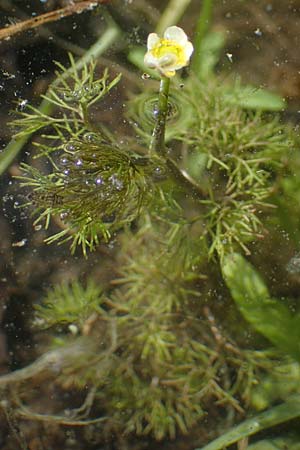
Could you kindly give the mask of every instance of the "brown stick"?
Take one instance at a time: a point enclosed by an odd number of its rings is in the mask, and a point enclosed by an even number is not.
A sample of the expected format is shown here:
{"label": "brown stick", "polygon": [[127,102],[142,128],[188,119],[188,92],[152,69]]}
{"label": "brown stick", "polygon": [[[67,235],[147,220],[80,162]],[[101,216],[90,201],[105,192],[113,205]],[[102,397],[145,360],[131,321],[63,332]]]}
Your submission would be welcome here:
{"label": "brown stick", "polygon": [[91,0],[87,1],[80,1],[60,9],[55,10],[48,13],[42,14],[38,16],[31,19],[26,20],[4,28],[0,29],[0,40],[8,38],[16,34],[26,30],[38,27],[46,23],[62,19],[75,13],[79,14],[88,9],[92,9],[99,4],[103,4],[108,3],[109,0]]}

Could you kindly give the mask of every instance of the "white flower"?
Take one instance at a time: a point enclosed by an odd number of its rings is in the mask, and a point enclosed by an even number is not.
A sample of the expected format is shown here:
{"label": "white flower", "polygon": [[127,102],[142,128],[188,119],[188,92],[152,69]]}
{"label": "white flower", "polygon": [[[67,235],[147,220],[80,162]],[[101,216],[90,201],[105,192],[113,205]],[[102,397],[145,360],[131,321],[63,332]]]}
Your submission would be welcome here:
{"label": "white flower", "polygon": [[169,78],[174,76],[176,71],[188,65],[193,51],[193,46],[182,29],[176,26],[171,26],[165,30],[163,38],[161,38],[155,33],[150,33],[147,42],[147,52],[144,58],[144,62],[147,67],[158,70],[161,75]]}

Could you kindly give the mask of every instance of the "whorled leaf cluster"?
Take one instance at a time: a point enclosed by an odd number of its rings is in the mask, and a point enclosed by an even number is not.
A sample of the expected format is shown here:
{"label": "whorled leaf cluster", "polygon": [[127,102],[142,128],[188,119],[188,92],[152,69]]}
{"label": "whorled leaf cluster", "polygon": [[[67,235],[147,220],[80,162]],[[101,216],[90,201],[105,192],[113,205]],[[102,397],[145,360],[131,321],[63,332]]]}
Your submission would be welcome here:
{"label": "whorled leaf cluster", "polygon": [[37,207],[35,212],[38,216],[34,224],[45,221],[47,227],[52,216],[57,216],[62,224],[63,230],[47,239],[47,243],[59,240],[65,242],[71,240],[71,250],[74,251],[78,245],[82,246],[85,255],[88,247],[92,251],[101,238],[107,242],[111,236],[111,233],[123,225],[132,221],[138,216],[141,208],[147,201],[147,192],[151,185],[151,180],[146,178],[144,173],[125,152],[113,145],[101,143],[70,141],[65,147],[58,162],[53,164],[53,171],[49,174],[44,174],[28,165],[23,165],[24,175],[21,179],[22,184],[33,188],[31,196]]}
{"label": "whorled leaf cluster", "polygon": [[[152,435],[158,440],[168,437],[174,438],[177,432],[186,433],[206,414],[213,410],[215,419],[222,416],[225,411],[242,416],[244,411],[252,402],[257,405],[257,395],[264,395],[264,402],[267,396],[259,382],[270,378],[278,364],[278,352],[271,350],[266,351],[250,350],[237,345],[227,334],[222,332],[208,305],[207,284],[211,282],[204,274],[207,262],[197,240],[191,239],[188,225],[179,230],[151,220],[148,216],[137,233],[128,232],[121,238],[122,251],[117,262],[119,274],[111,283],[111,288],[99,295],[100,290],[92,283],[86,290],[77,284],[59,287],[49,291],[43,303],[37,306],[37,324],[52,328],[59,349],[74,343],[87,346],[86,354],[75,362],[70,351],[70,364],[66,357],[63,369],[56,374],[56,383],[66,389],[75,388],[83,391],[88,387],[93,393],[92,404],[84,416],[87,421],[102,416],[104,430],[113,429],[125,434]],[[75,326],[76,336],[70,332]],[[283,369],[281,380],[286,377]],[[74,326],[62,328],[62,324]],[[277,380],[281,372],[276,370]]]}
{"label": "whorled leaf cluster", "polygon": [[[204,85],[191,77],[184,86],[176,86],[170,98],[170,116],[166,131],[167,144],[170,156],[193,183],[197,183],[201,188],[202,196],[198,196],[195,212],[195,220],[198,211],[202,239],[206,241],[210,256],[216,252],[220,257],[236,248],[242,247],[244,252],[249,253],[248,244],[263,237],[264,231],[261,217],[264,212],[274,206],[270,200],[276,188],[276,180],[283,166],[287,154],[295,149],[295,139],[287,128],[283,127],[276,118],[265,115],[258,111],[247,111],[240,107],[238,99],[234,103],[234,97],[227,97],[228,87],[220,85],[214,80]],[[136,123],[139,115],[139,128],[141,139],[145,142],[149,142],[150,119],[155,117],[155,104],[152,90],[130,100],[128,116]]]}
{"label": "whorled leaf cluster", "polygon": [[[83,356],[66,358],[54,381],[65,389],[73,387],[91,392],[87,408],[78,408],[87,420],[100,416],[107,428],[127,433],[150,434],[157,439],[174,436],[178,430],[185,433],[206,413],[212,411],[216,421],[225,413],[234,418],[236,413],[242,415],[251,402],[257,406],[257,383],[270,377],[282,355],[276,350],[248,350],[243,344],[250,328],[246,323],[236,324],[224,310],[232,301],[224,287],[220,273],[211,256],[218,255],[222,263],[233,250],[241,249],[249,254],[251,242],[265,237],[263,217],[267,210],[269,215],[277,211],[276,190],[283,186],[290,192],[289,186],[282,183],[286,154],[294,145],[292,136],[273,118],[244,110],[231,99],[227,99],[222,87],[214,83],[204,86],[192,78],[182,87],[176,88],[170,98],[169,123],[167,130],[167,148],[162,157],[146,155],[152,127],[152,114],[157,113],[152,91],[141,94],[129,103],[128,115],[136,125],[141,138],[135,147],[141,149],[140,153],[118,145],[104,128],[95,129],[90,120],[89,107],[110,89],[104,82],[95,84],[87,67],[79,77],[76,71],[72,76],[71,86],[64,80],[60,89],[47,98],[58,111],[44,115],[32,110],[16,123],[26,135],[26,128],[46,131],[38,145],[39,155],[45,156],[50,165],[44,171],[25,164],[22,185],[32,187],[32,197],[38,222],[45,219],[47,226],[53,215],[62,230],[47,240],[71,240],[72,251],[79,243],[85,253],[96,246],[101,238],[107,241],[113,232],[136,219],[136,227],[124,227],[119,237],[119,250],[116,260],[117,277],[106,292],[94,287],[84,289],[77,283],[50,291],[44,303],[37,307],[38,324],[53,328],[53,335],[61,329],[57,343],[64,348],[74,341],[87,349]],[[234,335],[239,345],[229,336]]]}
{"label": "whorled leaf cluster", "polygon": [[51,218],[55,218],[56,223],[61,230],[48,237],[46,243],[71,241],[71,251],[74,252],[77,246],[81,246],[84,254],[89,250],[94,250],[101,239],[105,242],[109,240],[113,232],[124,225],[133,221],[139,214],[142,207],[147,204],[152,186],[151,174],[147,162],[139,165],[137,155],[128,147],[120,148],[102,125],[96,126],[91,119],[91,107],[102,100],[119,80],[119,76],[109,83],[107,70],[100,79],[95,79],[95,64],[85,65],[81,71],[77,69],[74,60],[70,56],[71,66],[68,70],[58,63],[61,70],[55,83],[44,97],[47,107],[43,109],[30,106],[11,124],[17,131],[16,137],[23,137],[30,133],[39,131],[42,135],[33,143],[37,149],[37,157],[42,158],[38,168],[33,164],[22,164],[23,174],[20,178],[22,186],[31,188],[28,205],[33,205],[33,215],[36,216],[35,225],[44,224],[48,229]]}
{"label": "whorled leaf cluster", "polygon": [[[85,255],[88,249],[93,250],[101,240],[108,241],[112,233],[139,216],[143,206],[149,205],[149,200],[155,206],[164,208],[164,198],[178,201],[177,221],[186,220],[198,225],[198,233],[210,256],[216,254],[220,257],[241,247],[245,253],[250,253],[249,244],[255,240],[263,238],[265,232],[261,219],[263,213],[273,206],[270,200],[287,151],[294,145],[292,136],[273,118],[264,117],[261,113],[244,111],[232,97],[228,97],[228,88],[217,84],[216,80],[204,85],[192,77],[182,86],[178,86],[171,90],[169,106],[169,120],[166,131],[167,152],[164,157],[147,154],[152,128],[155,121],[157,107],[152,89],[137,96],[129,102],[127,114],[140,136],[140,141],[134,145],[139,151],[116,145],[113,138],[103,126],[91,122],[90,108],[102,99],[116,83],[117,79],[109,83],[107,71],[99,81],[94,79],[94,65],[85,68],[79,73],[71,57],[71,73],[62,67],[63,71],[58,79],[61,84],[53,87],[45,98],[53,110],[46,114],[32,108],[13,124],[19,128],[19,136],[33,130],[44,130],[43,138],[36,143],[40,155],[46,157],[51,166],[44,174],[32,166],[23,166],[25,178],[22,185],[32,185],[38,221],[45,218],[47,227],[52,216],[60,223],[61,231],[48,238],[47,242],[70,240],[72,252],[80,244]],[[190,211],[186,214],[187,204]]]}

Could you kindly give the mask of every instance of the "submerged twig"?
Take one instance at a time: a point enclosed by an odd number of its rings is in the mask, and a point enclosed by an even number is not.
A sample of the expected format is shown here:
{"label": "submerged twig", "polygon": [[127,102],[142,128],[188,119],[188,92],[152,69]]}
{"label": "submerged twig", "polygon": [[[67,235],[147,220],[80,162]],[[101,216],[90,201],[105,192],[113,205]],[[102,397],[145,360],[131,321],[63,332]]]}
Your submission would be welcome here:
{"label": "submerged twig", "polygon": [[[38,413],[32,410],[22,403],[21,399],[14,392],[14,401],[17,407],[19,408],[14,411],[15,415],[20,417],[23,419],[39,421],[44,422],[52,422],[57,423],[61,425],[72,426],[85,426],[102,422],[108,419],[106,416],[91,418],[81,419],[80,416],[71,416],[55,414],[48,414]],[[88,414],[91,406],[91,402],[93,402],[96,389],[94,386],[89,392],[83,404],[78,410],[78,412],[87,407],[86,413]],[[71,413],[74,411],[70,411]]]}
{"label": "submerged twig", "polygon": [[[82,56],[86,51],[78,45],[67,40],[61,37],[56,34],[51,30],[42,24],[37,31],[40,36],[46,39],[50,38],[54,40],[57,46],[75,55]],[[0,0],[0,8],[10,14],[13,7],[14,13],[14,18],[15,22],[28,20],[30,16],[24,13],[22,9],[18,8],[15,4],[12,3],[12,0]]]}
{"label": "submerged twig", "polygon": [[22,382],[29,379],[46,370],[59,370],[69,362],[70,358],[78,358],[82,355],[86,355],[86,346],[78,344],[73,345],[47,352],[31,364],[23,368],[7,374],[0,377],[0,388],[5,387],[10,384]]}
{"label": "submerged twig", "polygon": [[90,1],[81,1],[73,4],[73,3],[63,8],[52,11],[32,18],[12,25],[4,28],[0,29],[0,39],[5,39],[9,38],[14,35],[21,32],[38,27],[47,23],[59,20],[74,14],[79,14],[85,11],[85,10],[92,9],[98,5],[108,3],[109,0],[96,0]]}
{"label": "submerged twig", "polygon": [[79,420],[73,419],[69,419],[63,416],[56,415],[52,415],[36,413],[24,406],[22,408],[18,409],[15,414],[19,415],[23,419],[41,421],[46,422],[55,422],[61,425],[74,426],[85,426],[102,422],[108,419],[107,417],[101,417],[93,419]]}

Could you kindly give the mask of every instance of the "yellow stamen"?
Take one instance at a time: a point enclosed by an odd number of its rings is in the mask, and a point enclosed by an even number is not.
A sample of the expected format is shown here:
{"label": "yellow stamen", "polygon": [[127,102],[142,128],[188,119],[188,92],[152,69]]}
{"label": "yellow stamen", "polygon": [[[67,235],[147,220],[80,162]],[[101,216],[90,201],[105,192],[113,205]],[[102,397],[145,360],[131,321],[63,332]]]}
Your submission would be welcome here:
{"label": "yellow stamen", "polygon": [[165,39],[160,39],[159,41],[150,51],[155,58],[160,59],[164,58],[164,57],[168,58],[169,55],[173,59],[170,63],[178,65],[186,65],[186,56],[183,47],[176,42],[171,40]]}

